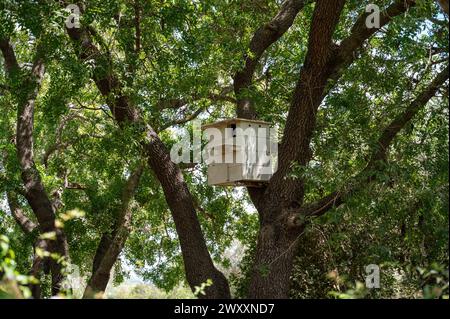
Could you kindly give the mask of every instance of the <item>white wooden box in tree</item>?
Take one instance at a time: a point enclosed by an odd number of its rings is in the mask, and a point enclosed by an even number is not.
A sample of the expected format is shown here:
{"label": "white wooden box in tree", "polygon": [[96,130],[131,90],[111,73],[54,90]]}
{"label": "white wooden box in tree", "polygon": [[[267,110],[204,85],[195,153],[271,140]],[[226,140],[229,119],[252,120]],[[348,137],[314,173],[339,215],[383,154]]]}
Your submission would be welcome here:
{"label": "white wooden box in tree", "polygon": [[276,136],[271,135],[270,123],[262,121],[249,120],[236,118],[237,119],[230,119],[202,126],[205,135],[208,139],[208,143],[205,150],[205,158],[207,165],[208,184],[220,186],[256,186],[262,183],[268,182],[276,168],[276,154],[274,146],[276,142]]}

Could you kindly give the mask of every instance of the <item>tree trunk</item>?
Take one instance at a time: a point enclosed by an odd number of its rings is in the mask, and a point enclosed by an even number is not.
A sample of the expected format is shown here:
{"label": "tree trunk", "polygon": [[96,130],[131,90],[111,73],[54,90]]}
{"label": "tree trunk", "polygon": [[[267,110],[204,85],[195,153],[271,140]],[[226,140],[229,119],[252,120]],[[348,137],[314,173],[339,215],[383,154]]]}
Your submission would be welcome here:
{"label": "tree trunk", "polygon": [[186,272],[187,280],[192,289],[204,283],[209,279],[213,280],[213,285],[205,289],[206,296],[200,295],[199,298],[230,298],[229,286],[227,280],[223,274],[215,268],[206,245],[194,205],[192,197],[185,182],[181,171],[177,165],[170,160],[170,155],[161,140],[152,132],[147,140],[151,141],[146,145],[147,156],[149,165],[152,169],[160,182],[164,192],[167,203],[172,213],[180,243]]}
{"label": "tree trunk", "polygon": [[104,233],[102,236],[94,258],[92,274],[84,293],[83,298],[89,298],[96,297],[97,294],[101,294],[105,291],[110,278],[111,271],[119,255],[122,250],[130,231],[131,225],[132,211],[130,203],[138,186],[143,170],[143,166],[139,166],[129,177],[123,189],[121,205],[112,233]]}
{"label": "tree trunk", "polygon": [[[41,274],[43,270],[45,260],[36,253],[36,249],[39,248],[39,249],[46,250],[46,241],[41,239],[38,239],[34,247],[34,252],[33,261],[30,273],[30,275],[40,281],[41,279]],[[29,287],[31,291],[33,299],[41,299],[42,295],[41,294],[41,284],[39,283],[37,284],[30,284]]]}
{"label": "tree trunk", "polygon": [[289,231],[282,224],[274,223],[262,226],[259,233],[254,262],[249,289],[248,298],[264,299],[273,298],[273,299],[288,298],[289,296],[290,278],[292,271],[295,254],[298,242],[297,238],[299,235],[298,231]]}
{"label": "tree trunk", "polygon": [[[120,127],[127,125],[133,125],[145,131],[146,139],[141,143],[145,153],[149,166],[155,174],[161,184],[176,227],[185,266],[187,280],[192,290],[209,279],[213,280],[213,285],[206,289],[206,295],[199,297],[206,298],[230,298],[230,293],[228,283],[224,275],[216,269],[209,253],[200,225],[190,192],[179,167],[171,161],[169,151],[152,127],[144,123],[138,110],[123,93],[122,87],[116,75],[112,72],[105,73],[102,63],[111,58],[101,53],[91,39],[88,30],[72,28],[67,30],[70,37],[78,46],[80,60],[96,58],[96,66],[92,76],[98,89],[105,98],[113,116]],[[142,136],[138,132],[137,136]]]}
{"label": "tree trunk", "polygon": [[[34,123],[34,110],[35,102],[44,73],[44,66],[42,60],[38,58],[35,62],[32,69],[30,77],[24,81],[23,86],[29,89],[24,99],[19,96],[18,116],[16,134],[16,144],[17,154],[22,174],[21,174],[24,187],[24,195],[33,211],[38,221],[40,233],[54,233],[55,240],[48,240],[47,247],[50,252],[55,253],[64,258],[68,256],[67,240],[61,228],[56,227],[55,221],[56,217],[54,208],[50,200],[42,182],[34,161],[34,143],[33,139]],[[54,259],[50,259],[50,267],[52,274],[52,294],[55,295],[60,291],[63,278],[62,269],[62,264]]]}

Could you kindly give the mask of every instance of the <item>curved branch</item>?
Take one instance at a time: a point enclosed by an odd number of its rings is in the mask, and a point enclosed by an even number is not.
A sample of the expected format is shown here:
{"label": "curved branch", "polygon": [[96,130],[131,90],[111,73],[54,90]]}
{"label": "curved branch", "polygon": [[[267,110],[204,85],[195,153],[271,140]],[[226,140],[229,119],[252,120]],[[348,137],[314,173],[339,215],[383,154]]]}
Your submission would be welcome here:
{"label": "curved branch", "polygon": [[105,98],[117,124],[121,127],[130,124],[143,129],[137,136],[145,135],[145,139],[141,141],[144,154],[150,167],[161,184],[168,205],[171,211],[179,238],[187,279],[192,289],[209,279],[213,279],[214,285],[206,289],[206,298],[230,298],[229,286],[225,276],[215,267],[208,250],[193,202],[192,196],[179,167],[171,160],[169,151],[156,132],[151,126],[144,122],[139,111],[133,104],[130,98],[126,95],[117,75],[109,66],[112,58],[106,54],[102,54],[92,41],[90,35],[86,30],[73,28],[67,31],[78,52],[79,60],[91,59],[95,65],[92,73],[92,77],[98,89]]}
{"label": "curved branch", "polygon": [[162,131],[170,127],[175,125],[179,125],[184,124],[191,121],[195,119],[204,111],[204,107],[203,106],[199,108],[196,111],[191,114],[188,115],[183,118],[167,123],[160,128],[159,131]]}
{"label": "curved branch", "polygon": [[8,205],[12,215],[19,226],[20,226],[24,233],[29,234],[33,232],[37,227],[37,225],[30,219],[26,216],[18,201],[18,199],[15,193],[11,192],[7,192],[6,195],[7,195],[7,199]]}
{"label": "curved branch", "polygon": [[132,211],[130,203],[134,195],[139,184],[140,179],[144,169],[144,165],[139,165],[139,167],[132,172],[125,185],[122,194],[121,204],[112,233],[107,233],[103,234],[94,259],[92,275],[84,292],[83,298],[90,298],[95,296],[95,294],[104,292],[109,281],[111,270],[124,246],[126,240],[130,231],[131,223]]}
{"label": "curved branch", "polygon": [[10,39],[3,38],[1,39],[0,40],[0,49],[4,57],[6,70],[9,75],[12,76],[12,74],[20,69],[14,50],[9,40]]}
{"label": "curved branch", "polygon": [[213,93],[215,92],[210,93],[206,96],[202,96],[196,93],[192,95],[192,99],[182,98],[177,98],[163,99],[158,102],[157,106],[159,110],[172,109],[179,109],[186,105],[190,102],[197,101],[203,99],[208,99],[213,102],[223,101],[232,103],[236,103],[236,100],[227,95],[234,90],[230,85],[229,87],[224,87],[220,90],[220,93]]}
{"label": "curved branch", "polygon": [[385,161],[388,149],[393,140],[397,135],[416,114],[430,101],[449,78],[449,68],[448,66],[438,74],[434,79],[408,106],[404,111],[400,114],[382,131],[378,140],[376,149],[374,149],[371,157],[365,169],[353,178],[351,182],[346,185],[340,190],[332,193],[314,203],[307,205],[302,209],[301,214],[308,216],[319,216],[324,214],[331,209],[340,206],[344,201],[344,197],[350,193],[371,182],[375,181],[376,177],[373,171],[381,169],[379,165],[380,161]]}
{"label": "curved branch", "polygon": [[449,68],[448,66],[440,72],[434,79],[416,98],[405,110],[404,112],[397,116],[391,124],[385,128],[378,141],[378,150],[373,155],[371,161],[373,164],[377,161],[385,159],[387,150],[393,139],[398,133],[427,103],[439,90],[442,85],[449,79]]}
{"label": "curved branch", "polygon": [[[67,242],[64,234],[61,229],[57,228],[55,224],[55,210],[45,189],[34,160],[34,142],[33,138],[34,126],[34,111],[35,103],[45,72],[43,46],[38,46],[36,50],[35,59],[30,72],[22,81],[21,85],[25,94],[16,96],[18,101],[16,136],[16,145],[17,155],[21,172],[22,181],[24,186],[24,195],[33,211],[39,224],[40,234],[52,232],[56,234],[56,241],[47,241],[50,251],[64,257],[68,256]],[[63,277],[61,264],[52,259],[50,263],[52,271],[52,294],[58,294],[60,287]],[[10,45],[5,51],[4,47],[1,48],[6,61],[11,61],[11,54],[15,56]],[[14,73],[16,66],[12,67],[7,65],[8,76],[12,79],[15,75]]]}
{"label": "curved branch", "polygon": [[386,8],[382,13],[380,17],[380,28],[368,28],[366,24],[366,19],[370,13],[364,13],[359,17],[352,28],[349,36],[341,42],[341,44],[335,49],[334,56],[329,66],[328,75],[328,79],[335,81],[339,78],[343,70],[351,64],[357,57],[357,53],[362,47],[365,41],[380,30],[389,23],[396,17],[404,13],[416,4],[416,0],[396,0],[393,4]]}
{"label": "curved branch", "polygon": [[283,35],[292,25],[298,13],[305,5],[309,1],[301,0],[285,0],[276,16],[269,22],[260,27],[255,33],[250,43],[249,48],[250,54],[245,55],[245,64],[244,68],[236,73],[234,77],[234,89],[237,100],[237,115],[241,118],[256,119],[257,115],[251,104],[250,99],[244,96],[245,92],[251,85],[255,70],[263,53],[270,46],[283,36]]}

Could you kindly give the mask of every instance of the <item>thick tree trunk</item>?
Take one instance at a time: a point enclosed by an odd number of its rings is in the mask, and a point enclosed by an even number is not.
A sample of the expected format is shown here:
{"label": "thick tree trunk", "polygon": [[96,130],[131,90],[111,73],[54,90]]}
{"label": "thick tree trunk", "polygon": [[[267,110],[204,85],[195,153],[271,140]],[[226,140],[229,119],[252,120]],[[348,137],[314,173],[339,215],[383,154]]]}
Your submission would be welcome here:
{"label": "thick tree trunk", "polygon": [[293,231],[287,230],[283,224],[273,223],[262,226],[259,233],[254,262],[249,289],[248,297],[260,299],[274,298],[276,299],[289,297],[290,278],[292,271],[295,254],[297,246],[299,233],[297,230]]}
{"label": "thick tree trunk", "polygon": [[222,273],[215,268],[206,245],[194,206],[192,197],[185,182],[181,171],[177,165],[170,160],[170,155],[161,140],[157,137],[156,133],[150,132],[148,138],[149,142],[146,146],[147,156],[149,165],[152,169],[160,182],[164,192],[167,203],[171,211],[179,238],[188,282],[191,287],[199,286],[210,278],[214,284],[205,290],[206,296],[200,295],[199,298],[229,298],[230,296],[228,281]]}
{"label": "thick tree trunk", "polygon": [[[43,59],[43,47],[39,45],[36,51],[36,58],[30,72],[26,74],[23,78],[20,76],[22,71],[17,61],[13,48],[8,39],[2,38],[0,41],[0,49],[5,59],[7,73],[9,78],[12,82],[20,80],[23,90],[23,94],[14,94],[18,104],[16,134],[16,148],[24,189],[24,195],[33,211],[39,224],[38,226],[41,234],[46,233],[51,233],[55,235],[55,240],[47,240],[47,247],[50,252],[55,253],[65,259],[68,255],[68,250],[66,238],[62,230],[55,225],[55,210],[44,188],[39,172],[36,167],[34,160],[34,143],[33,139],[34,123],[34,108],[36,99],[44,76],[45,70]],[[57,294],[60,290],[63,277],[61,263],[53,259],[49,261],[52,274],[52,294]]]}
{"label": "thick tree trunk", "polygon": [[296,209],[280,211],[272,204],[277,202],[277,194],[282,193],[275,190],[273,199],[269,196],[263,197],[262,202],[257,202],[257,207],[267,207],[269,211],[259,208],[261,219],[261,225],[255,257],[255,266],[252,274],[249,293],[250,298],[288,298],[290,278],[298,240],[304,227],[301,223],[309,217],[322,215],[327,211],[342,204],[344,196],[359,186],[376,180],[371,174],[368,179],[368,171],[379,170],[378,163],[385,160],[389,146],[395,137],[405,126],[428,102],[446,82],[449,77],[449,69],[447,65],[431,82],[381,133],[367,167],[354,179],[352,187],[348,187],[344,190],[330,194],[312,205],[304,205],[300,208]]}
{"label": "thick tree trunk", "polygon": [[72,40],[79,45],[79,56],[82,60],[95,57],[97,65],[93,73],[93,79],[102,95],[106,98],[109,107],[118,125],[122,127],[130,124],[145,130],[146,140],[141,142],[150,167],[160,182],[173,217],[179,239],[185,267],[187,280],[192,290],[209,279],[213,280],[213,285],[207,288],[204,298],[229,298],[230,294],[228,282],[223,274],[216,269],[209,253],[200,225],[190,192],[179,167],[171,161],[169,151],[151,126],[145,125],[137,108],[130,102],[128,97],[122,93],[122,88],[117,76],[113,73],[104,73],[104,64],[109,58],[101,53],[93,43],[87,30],[74,28],[67,30]]}
{"label": "thick tree trunk", "polygon": [[[44,66],[42,60],[38,58],[35,62],[32,69],[30,77],[24,81],[23,86],[29,90],[24,99],[20,97],[18,99],[18,114],[16,136],[16,144],[17,154],[22,174],[21,174],[24,187],[24,195],[33,211],[38,221],[40,233],[52,233],[56,236],[54,240],[48,240],[47,247],[50,252],[55,253],[64,258],[68,256],[68,250],[66,238],[62,230],[56,226],[55,221],[56,216],[55,211],[42,182],[34,161],[34,144],[33,139],[34,123],[34,110],[35,102],[44,73]],[[55,295],[60,291],[63,278],[62,270],[63,265],[53,258],[49,261],[52,274],[52,294]]]}
{"label": "thick tree trunk", "polygon": [[289,294],[290,280],[298,237],[303,229],[303,225],[291,225],[289,218],[292,212],[302,208],[304,193],[304,181],[301,177],[296,179],[287,177],[294,162],[302,166],[307,164],[311,156],[310,143],[315,124],[316,112],[320,104],[327,81],[328,75],[325,71],[333,48],[332,37],[339,20],[340,15],[346,0],[325,1],[321,0],[316,2],[309,39],[308,51],[292,101],[280,150],[278,171],[274,175],[271,180],[259,202],[255,203],[260,217],[260,228],[254,264],[249,290],[249,298],[287,298]]}
{"label": "thick tree trunk", "polygon": [[113,244],[115,233],[104,233],[101,238],[100,242],[97,248],[94,258],[92,269],[92,274],[89,279],[83,295],[83,299],[92,298],[97,298],[102,297],[102,293],[105,291],[110,278],[110,273],[114,264],[117,260],[118,254],[111,259],[105,260],[108,253],[108,251]]}

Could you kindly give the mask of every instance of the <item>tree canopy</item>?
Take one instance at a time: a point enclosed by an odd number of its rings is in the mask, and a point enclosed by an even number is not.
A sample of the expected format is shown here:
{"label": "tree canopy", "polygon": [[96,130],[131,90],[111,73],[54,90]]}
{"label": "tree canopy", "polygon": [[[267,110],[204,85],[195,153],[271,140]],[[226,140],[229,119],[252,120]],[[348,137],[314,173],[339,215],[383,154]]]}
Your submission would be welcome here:
{"label": "tree canopy", "polygon": [[[274,0],[88,0],[84,1],[0,0],[0,190],[2,197],[0,208],[1,261],[15,259],[15,264],[0,262],[0,279],[13,271],[31,276],[19,284],[37,298],[70,293],[64,284],[70,264],[78,267],[85,281],[84,298],[100,296],[110,282],[121,283],[131,271],[167,292],[185,283],[201,298],[250,297],[254,298],[403,297],[448,297],[448,158],[448,52],[448,1],[424,0]],[[211,122],[232,117],[266,121],[276,125],[280,135],[278,169],[269,182],[258,187],[208,187],[205,164],[183,165],[170,160],[170,148],[193,129],[193,121]],[[381,267],[380,290],[363,288],[367,264]],[[379,28],[367,26],[373,13],[365,8],[372,3],[379,7]],[[67,10],[68,5],[77,5],[79,16]],[[246,252],[241,260],[235,252],[240,249]]]}

